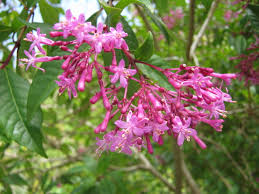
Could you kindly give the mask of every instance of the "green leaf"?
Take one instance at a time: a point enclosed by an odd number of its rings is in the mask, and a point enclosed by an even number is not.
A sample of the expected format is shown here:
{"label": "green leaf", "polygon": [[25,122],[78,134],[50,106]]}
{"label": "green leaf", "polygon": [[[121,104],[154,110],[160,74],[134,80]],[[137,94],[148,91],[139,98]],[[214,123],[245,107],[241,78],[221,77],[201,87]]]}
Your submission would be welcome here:
{"label": "green leaf", "polygon": [[10,184],[22,186],[23,185],[27,185],[27,182],[18,174],[11,174],[9,175],[2,178],[2,179],[5,183]]}
{"label": "green leaf", "polygon": [[39,4],[41,16],[42,16],[44,22],[50,24],[54,24],[58,22],[59,18],[59,8],[52,7],[52,6],[48,4],[46,0],[40,0]]}
{"label": "green leaf", "polygon": [[250,20],[253,28],[254,28],[257,33],[259,33],[259,5],[255,5],[249,4],[247,8],[247,13]]}
{"label": "green leaf", "polygon": [[128,23],[124,18],[125,17],[123,17],[122,16],[120,20],[123,26],[124,31],[128,34],[128,36],[124,38],[131,51],[136,50],[138,47],[138,41],[134,32],[131,27]]}
{"label": "green leaf", "polygon": [[50,95],[57,86],[56,82],[55,81],[62,70],[60,66],[60,62],[56,61],[54,61],[50,63],[43,63],[40,67],[45,69],[45,72],[39,71],[38,70],[34,77],[29,91],[28,97],[27,112],[28,110],[27,117],[30,121],[36,111],[40,106],[43,101]]}
{"label": "green leaf", "polygon": [[3,41],[7,39],[10,33],[11,34],[13,32],[12,28],[8,26],[0,24],[0,32],[1,36],[0,37],[0,41]]}
{"label": "green leaf", "polygon": [[168,6],[168,0],[155,0],[156,7],[159,11],[160,13],[164,13],[168,12],[169,7]]}
{"label": "green leaf", "polygon": [[23,18],[18,18],[20,22],[21,22],[27,26],[35,30],[38,28],[40,28],[40,32],[43,33],[47,34],[51,31],[53,30],[52,25],[49,24],[36,22],[30,23],[25,20],[21,19]]}
{"label": "green leaf", "polygon": [[[24,79],[10,70],[6,69],[0,71],[0,124],[0,128],[7,137],[14,140],[19,144],[26,147],[31,150],[36,152],[45,157],[47,157],[42,146],[42,135],[39,126],[40,124],[34,122],[40,122],[41,118],[32,118],[31,122],[27,122],[26,116],[27,112],[26,105],[27,107],[27,99],[29,88],[29,83]],[[39,117],[41,113],[37,113],[34,117]]]}
{"label": "green leaf", "polygon": [[[103,60],[105,65],[107,66],[111,65],[112,61],[112,53],[110,52],[102,52],[102,54]],[[128,60],[125,54],[124,54],[122,50],[116,49],[115,48],[116,58],[117,63],[119,63],[121,59],[124,59],[126,65],[127,63],[128,65]]]}
{"label": "green leaf", "polygon": [[[169,90],[174,90],[174,89],[168,81],[166,77],[160,72],[148,66],[143,64],[137,63],[137,67],[141,70],[141,72],[156,83],[162,87],[163,87]],[[149,63],[151,63],[150,61]]]}
{"label": "green leaf", "polygon": [[244,53],[245,49],[246,51],[247,44],[246,39],[242,36],[238,36],[237,38],[236,36],[234,47],[235,45],[235,48],[239,54]]}
{"label": "green leaf", "polygon": [[148,35],[145,40],[143,44],[136,50],[135,54],[135,58],[138,60],[146,61],[147,60],[153,55],[154,47],[154,42],[153,37],[151,32],[149,32]]}
{"label": "green leaf", "polygon": [[144,5],[148,8],[151,9],[151,2],[148,0],[120,0],[115,7],[122,9],[122,10],[130,4],[135,3],[142,5]]}
{"label": "green leaf", "polygon": [[101,10],[100,10],[96,12],[87,19],[87,22],[91,22],[92,25],[96,26],[97,24],[97,20],[101,13]]}
{"label": "green leaf", "polygon": [[28,8],[32,7],[38,3],[40,1],[38,0],[27,0],[27,6]]}
{"label": "green leaf", "polygon": [[170,43],[170,36],[168,32],[167,27],[165,25],[158,16],[154,15],[146,6],[143,6],[145,13],[151,18],[154,23],[161,31],[166,39],[168,44]]}
{"label": "green leaf", "polygon": [[122,11],[122,9],[114,7],[108,6],[106,2],[102,0],[99,0],[99,2],[102,6],[107,14],[107,18],[106,23],[108,26],[115,26],[119,20],[120,19],[120,15]]}

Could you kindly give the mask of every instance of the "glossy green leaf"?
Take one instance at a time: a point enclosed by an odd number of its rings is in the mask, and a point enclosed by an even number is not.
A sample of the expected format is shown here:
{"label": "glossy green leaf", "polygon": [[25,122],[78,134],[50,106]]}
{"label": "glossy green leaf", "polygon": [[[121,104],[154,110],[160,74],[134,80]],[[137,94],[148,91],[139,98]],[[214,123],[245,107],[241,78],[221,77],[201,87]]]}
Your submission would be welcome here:
{"label": "glossy green leaf", "polygon": [[109,6],[105,1],[101,0],[99,0],[99,2],[104,9],[107,14],[106,24],[109,26],[115,26],[119,20],[120,19],[120,15],[122,11],[122,9],[114,7]]}
{"label": "glossy green leaf", "polygon": [[151,32],[149,32],[148,35],[142,45],[136,50],[135,54],[135,58],[138,60],[145,61],[149,59],[153,54],[154,50],[154,42],[153,37]]}
{"label": "glossy green leaf", "polygon": [[234,44],[235,48],[239,54],[243,53],[246,49],[247,45],[246,39],[242,36],[239,36],[235,38],[235,42]]}
{"label": "glossy green leaf", "polygon": [[150,9],[151,9],[151,2],[148,0],[120,0],[115,7],[122,9],[122,10],[130,4],[134,3],[142,5],[144,5]]}
{"label": "glossy green leaf", "polygon": [[18,174],[11,174],[9,175],[2,178],[2,179],[5,183],[13,185],[19,185],[19,186],[23,185],[27,185],[27,182]]}
{"label": "glossy green leaf", "polygon": [[49,32],[53,30],[52,25],[45,23],[34,22],[32,23],[27,22],[27,21],[20,18],[18,18],[19,20],[20,21],[27,26],[35,30],[38,28],[40,28],[40,32],[43,33],[48,34]]}
{"label": "glossy green leaf", "polygon": [[97,24],[97,20],[101,13],[101,10],[100,10],[96,12],[87,19],[87,22],[91,22],[92,25],[96,26]]}
{"label": "glossy green leaf", "polygon": [[40,67],[45,69],[45,72],[39,71],[38,70],[34,77],[29,91],[27,108],[28,112],[27,114],[28,120],[32,120],[31,119],[36,111],[40,106],[43,101],[50,95],[57,86],[57,85],[54,80],[57,80],[57,76],[61,73],[62,70],[60,66],[60,62],[54,61],[53,62],[45,63],[43,63]]}
{"label": "glossy green leaf", "polygon": [[6,40],[8,38],[9,34],[10,34],[14,31],[13,30],[11,27],[4,25],[0,24],[0,32],[1,36],[0,37],[0,41]]}
{"label": "glossy green leaf", "polygon": [[168,44],[170,43],[170,36],[166,26],[165,25],[158,16],[157,16],[150,11],[150,9],[149,9],[145,6],[143,6],[145,13],[151,18],[154,23],[161,31],[166,39]]}
{"label": "glossy green leaf", "polygon": [[[169,90],[174,90],[174,89],[168,81],[166,77],[160,72],[144,64],[137,63],[137,66],[145,76],[146,76],[159,85]],[[162,64],[162,61],[158,60],[158,58],[156,57],[151,57],[147,62],[153,65],[160,66],[162,68],[167,68],[158,64]]]}
{"label": "glossy green leaf", "polygon": [[36,5],[39,1],[40,0],[27,0],[27,7],[29,8]]}
{"label": "glossy green leaf", "polygon": [[[27,112],[26,105],[27,107],[27,99],[29,88],[29,83],[21,77],[16,74],[10,70],[6,69],[0,71],[0,107],[1,105],[0,114],[0,128],[7,137],[15,141],[19,144],[24,146],[31,150],[36,152],[45,157],[47,157],[43,149],[42,144],[42,135],[39,128],[41,118],[32,118],[31,122],[27,122],[26,116]],[[41,113],[37,113],[34,117],[39,117]]]}
{"label": "glossy green leaf", "polygon": [[46,0],[40,0],[39,4],[41,16],[42,16],[44,22],[50,24],[54,24],[58,22],[59,18],[59,9],[51,6],[51,5],[48,4]]}
{"label": "glossy green leaf", "polygon": [[247,13],[250,20],[253,28],[254,28],[257,33],[259,33],[259,5],[255,5],[249,4],[247,8]]}
{"label": "glossy green leaf", "polygon": [[124,18],[125,17],[121,17],[120,22],[121,22],[123,26],[123,30],[128,34],[128,36],[124,38],[127,44],[128,45],[130,50],[133,51],[137,49],[138,47],[138,41],[136,36],[130,25],[128,23]]}
{"label": "glossy green leaf", "polygon": [[168,0],[156,0],[154,1],[156,5],[156,8],[160,11],[158,12],[162,13],[168,12],[169,7],[168,6]]}

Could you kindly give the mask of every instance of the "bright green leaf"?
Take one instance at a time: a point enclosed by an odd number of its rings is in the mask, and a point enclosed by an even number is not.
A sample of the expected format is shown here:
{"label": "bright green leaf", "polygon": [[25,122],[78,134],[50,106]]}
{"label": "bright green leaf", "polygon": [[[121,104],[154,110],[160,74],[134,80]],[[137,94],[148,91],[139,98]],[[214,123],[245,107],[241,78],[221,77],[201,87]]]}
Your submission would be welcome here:
{"label": "bright green leaf", "polygon": [[161,31],[166,39],[168,44],[170,43],[170,36],[167,29],[165,25],[161,20],[159,17],[154,14],[145,6],[143,6],[145,13],[151,18],[154,23]]}
{"label": "bright green leaf", "polygon": [[151,32],[149,32],[148,35],[145,40],[143,44],[136,50],[135,54],[135,58],[138,60],[145,61],[149,59],[153,54],[154,48],[154,42],[153,37]]}
{"label": "bright green leaf", "polygon": [[124,38],[131,51],[136,50],[138,47],[138,41],[134,32],[131,27],[128,23],[124,18],[125,17],[121,17],[121,20],[120,20],[123,26],[124,31],[128,34],[128,36]]}
{"label": "bright green leaf", "polygon": [[87,22],[91,22],[92,25],[96,26],[97,24],[97,20],[101,13],[100,9],[99,11],[96,12],[87,19]]}
{"label": "bright green leaf", "polygon": [[3,41],[7,39],[10,33],[11,34],[13,32],[12,28],[8,26],[0,24],[0,32],[1,36],[0,37],[0,41]]}
{"label": "bright green leaf", "polygon": [[56,82],[55,81],[62,70],[60,66],[60,62],[54,61],[50,63],[43,63],[41,67],[45,69],[45,72],[39,71],[38,70],[34,77],[29,91],[27,109],[28,111],[27,115],[29,121],[33,116],[33,115],[38,108],[39,108],[41,103],[50,95],[57,86]]}
{"label": "bright green leaf", "polygon": [[[40,125],[34,123],[35,121],[40,122],[41,118],[32,118],[32,122],[28,123],[26,118],[27,111],[26,107],[27,103],[27,99],[29,88],[29,83],[21,77],[16,74],[10,70],[6,69],[0,71],[0,107],[1,105],[0,114],[0,128],[7,137],[14,140],[19,144],[24,146],[31,150],[36,152],[45,157],[47,157],[43,149],[42,144],[42,135],[40,129],[35,127]],[[34,116],[41,116],[38,113]]]}
{"label": "bright green leaf", "polygon": [[102,6],[107,14],[106,24],[109,26],[115,26],[119,20],[120,19],[120,15],[122,11],[122,9],[114,7],[108,6],[106,2],[102,0],[99,0],[99,2]]}
{"label": "bright green leaf", "polygon": [[246,39],[242,36],[238,36],[237,38],[236,36],[234,47],[235,45],[235,48],[239,54],[243,53],[246,49],[247,45]]}
{"label": "bright green leaf", "polygon": [[259,33],[259,5],[255,5],[249,4],[247,8],[247,13],[250,20],[253,28],[254,28],[257,33]]}
{"label": "bright green leaf", "polygon": [[58,22],[59,18],[59,9],[51,6],[51,5],[48,4],[46,0],[40,0],[39,4],[40,10],[40,12],[42,16],[44,22],[50,24],[54,24]]}
{"label": "bright green leaf", "polygon": [[122,10],[130,4],[135,3],[142,5],[144,5],[148,8],[151,9],[151,2],[148,0],[120,0],[115,7],[122,9]]}
{"label": "bright green leaf", "polygon": [[2,179],[5,183],[9,184],[22,186],[23,185],[27,185],[27,182],[18,174],[11,174],[9,175],[2,178]]}

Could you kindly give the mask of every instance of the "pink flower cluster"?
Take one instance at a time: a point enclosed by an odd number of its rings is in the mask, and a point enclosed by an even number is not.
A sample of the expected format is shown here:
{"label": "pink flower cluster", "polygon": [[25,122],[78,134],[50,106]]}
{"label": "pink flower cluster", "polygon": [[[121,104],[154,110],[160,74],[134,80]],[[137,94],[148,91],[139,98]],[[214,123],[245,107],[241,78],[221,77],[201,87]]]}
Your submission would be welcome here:
{"label": "pink flower cluster", "polygon": [[180,19],[181,20],[184,16],[182,9],[178,9],[174,10],[170,10],[169,14],[165,16],[162,18],[165,24],[167,25],[168,29],[172,29],[177,23]]}
{"label": "pink flower cluster", "polygon": [[[97,139],[98,148],[96,152],[100,153],[105,150],[116,151],[131,154],[131,147],[135,147],[140,150],[142,147],[147,148],[149,153],[153,153],[152,140],[162,146],[165,134],[177,139],[178,146],[182,146],[185,140],[189,142],[192,138],[202,149],[206,148],[205,143],[199,138],[195,127],[202,122],[208,124],[217,131],[221,131],[223,120],[221,117],[226,117],[226,113],[224,102],[233,102],[230,95],[222,90],[222,86],[218,87],[213,83],[213,79],[223,79],[228,85],[231,79],[237,76],[234,74],[223,74],[215,73],[213,69],[193,66],[186,66],[184,63],[177,68],[165,69],[135,59],[129,51],[126,41],[124,39],[127,35],[123,29],[122,24],[117,24],[116,29],[108,27],[100,22],[96,28],[89,22],[85,22],[83,14],[77,18],[73,17],[69,9],[66,13],[66,20],[54,25],[55,31],[50,32],[50,36],[67,38],[74,37],[73,40],[65,41],[54,41],[46,38],[44,34],[40,34],[40,30],[38,28],[36,36],[31,33],[27,35],[27,40],[33,43],[29,51],[24,51],[28,58],[20,60],[30,65],[43,71],[35,63],[56,60],[64,60],[61,68],[65,71],[58,78],[59,93],[63,93],[66,89],[69,96],[77,97],[77,91],[83,92],[85,89],[85,84],[92,81],[93,73],[95,71],[98,81],[99,87],[99,91],[90,99],[90,103],[95,104],[97,101],[102,100],[106,113],[103,121],[93,131],[98,134],[104,134],[103,139]],[[143,76],[136,64],[141,63],[150,67],[162,73],[168,80],[172,87],[171,91],[162,87]],[[49,56],[36,57],[36,47],[42,55],[46,54],[40,44],[45,44],[51,46],[59,46],[61,50],[66,51],[68,55],[48,57]],[[97,57],[102,52],[112,52],[112,63],[108,66],[103,66],[98,62]],[[122,58],[117,65],[115,49],[119,49],[127,56],[129,63],[127,66]],[[130,97],[128,91],[129,80],[133,80],[136,84],[137,91]],[[116,116],[118,119],[114,122],[115,128],[107,133],[108,124]],[[111,82],[105,86],[106,81],[103,75],[104,73],[108,74]],[[89,49],[81,51],[78,49],[84,44],[89,45]],[[124,93],[123,97],[119,97],[118,93],[122,90]],[[138,78],[134,76],[138,73]]]}
{"label": "pink flower cluster", "polygon": [[239,8],[240,10],[236,11],[229,10],[225,11],[224,16],[224,18],[226,22],[230,22],[232,19],[237,18],[240,14],[244,12],[244,11],[247,7],[249,3],[249,0],[235,0],[231,2],[230,3],[231,6],[238,4],[241,4],[239,3],[243,2],[242,7],[241,5],[241,9],[240,8],[239,6],[238,10]]}
{"label": "pink flower cluster", "polygon": [[243,79],[245,80],[245,85],[248,85],[249,81],[251,84],[258,85],[259,83],[259,69],[255,65],[258,60],[259,56],[258,47],[259,49],[259,39],[255,34],[255,42],[251,44],[247,50],[248,54],[242,54],[237,57],[232,57],[231,60],[239,60],[239,64],[236,65],[236,68],[240,70],[240,72],[238,75],[238,76],[240,80]]}

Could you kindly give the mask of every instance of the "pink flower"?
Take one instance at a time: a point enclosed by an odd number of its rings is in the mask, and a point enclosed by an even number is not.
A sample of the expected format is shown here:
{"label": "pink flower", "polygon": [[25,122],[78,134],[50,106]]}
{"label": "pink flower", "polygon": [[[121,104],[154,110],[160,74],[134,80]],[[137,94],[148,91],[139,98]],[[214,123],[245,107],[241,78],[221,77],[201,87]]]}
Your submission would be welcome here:
{"label": "pink flower", "polygon": [[144,133],[147,127],[145,127],[145,123],[146,124],[148,120],[146,118],[139,120],[137,116],[135,115],[133,115],[132,111],[129,111],[128,115],[127,116],[126,122],[121,120],[117,120],[115,123],[115,125],[124,130],[123,130],[125,134],[129,134],[131,136],[135,135],[138,136],[142,136]]}
{"label": "pink flower", "polygon": [[233,12],[231,10],[227,10],[224,14],[224,18],[226,22],[229,22],[231,19],[233,15]]}
{"label": "pink flower", "polygon": [[128,83],[127,79],[131,76],[132,76],[136,74],[136,70],[134,69],[127,69],[123,67],[125,67],[125,63],[123,59],[119,62],[119,66],[115,66],[113,70],[114,70],[115,74],[111,76],[111,83],[116,83],[120,78],[120,85],[124,88],[126,88],[128,84]]}
{"label": "pink flower", "polygon": [[26,69],[27,71],[30,66],[31,66],[40,70],[44,72],[46,71],[42,68],[36,66],[36,63],[41,62],[43,62],[50,61],[51,57],[44,57],[36,58],[36,55],[34,50],[32,50],[32,55],[27,51],[26,50],[24,51],[25,55],[29,58],[28,59],[24,58],[25,59],[20,59],[20,61],[22,61],[26,63],[27,63],[27,65]]}
{"label": "pink flower", "polygon": [[76,80],[72,78],[68,78],[62,75],[61,75],[57,77],[61,80],[60,81],[56,81],[56,82],[60,88],[59,89],[59,93],[63,94],[62,93],[67,89],[68,95],[71,100],[71,92],[73,95],[73,97],[77,97],[77,92],[75,86],[75,82]]}
{"label": "pink flower", "polygon": [[164,134],[164,132],[168,130],[169,129],[166,122],[165,122],[161,124],[160,124],[156,122],[150,121],[149,123],[148,121],[148,126],[145,131],[146,133],[151,132],[152,132],[153,136],[153,141],[157,142],[158,144],[159,140],[159,137]]}
{"label": "pink flower", "polygon": [[35,45],[39,50],[41,53],[45,55],[46,53],[46,51],[42,48],[40,44],[43,43],[41,44],[51,45],[55,42],[51,40],[47,38],[46,39],[46,34],[41,34],[40,32],[40,28],[37,28],[37,34],[35,35],[31,33],[33,32],[28,33],[26,36],[25,40],[28,41],[32,42],[31,46],[30,44],[29,52],[30,52],[34,49]]}
{"label": "pink flower", "polygon": [[189,127],[191,123],[191,118],[189,118],[183,122],[185,122],[185,125],[180,118],[181,117],[176,116],[174,119],[174,121],[173,132],[178,134],[177,141],[177,143],[180,147],[183,144],[185,139],[188,141],[190,141],[190,136],[196,136],[197,134],[196,130]]}
{"label": "pink flower", "polygon": [[116,29],[115,29],[111,27],[110,30],[111,34],[114,38],[114,48],[120,49],[124,48],[124,49],[128,50],[128,47],[124,39],[123,38],[129,35],[123,31],[123,27],[121,23],[119,23],[116,25]]}

